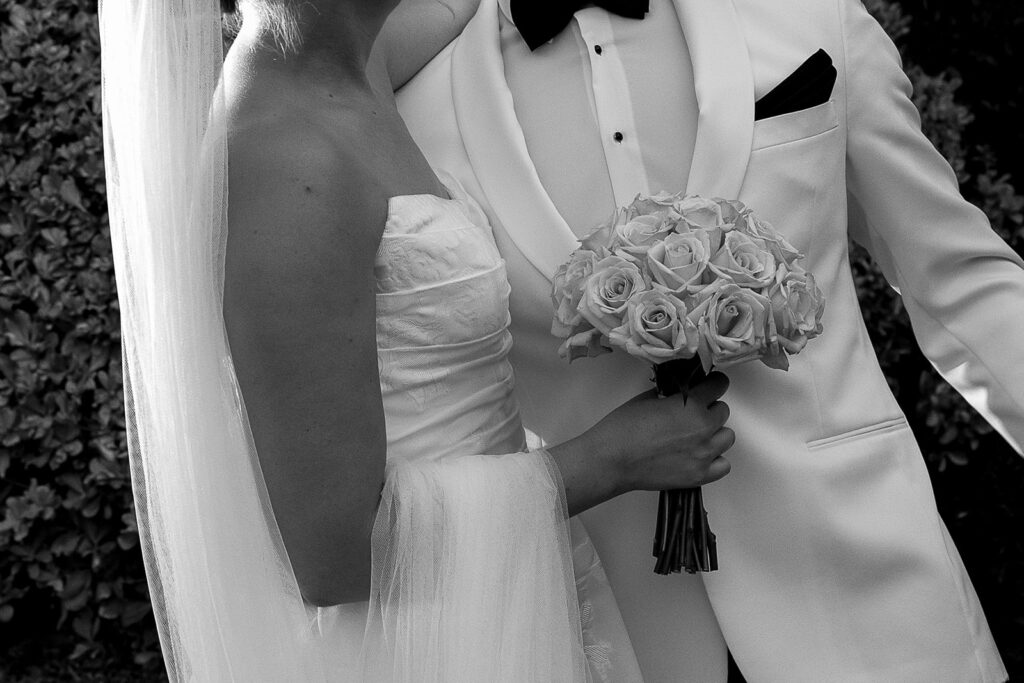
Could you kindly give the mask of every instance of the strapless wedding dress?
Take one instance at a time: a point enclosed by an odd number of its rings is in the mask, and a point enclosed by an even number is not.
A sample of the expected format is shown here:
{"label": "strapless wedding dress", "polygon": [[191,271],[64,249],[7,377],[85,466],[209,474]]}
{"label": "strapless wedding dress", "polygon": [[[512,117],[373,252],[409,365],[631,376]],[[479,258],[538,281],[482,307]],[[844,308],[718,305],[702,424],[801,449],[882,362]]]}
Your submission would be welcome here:
{"label": "strapless wedding dress", "polygon": [[387,432],[388,477],[374,530],[374,580],[370,603],[320,609],[318,620],[331,670],[343,676],[358,660],[361,680],[554,682],[591,680],[620,683],[640,680],[639,669],[600,562],[580,522],[567,520],[558,471],[544,451],[528,451],[513,391],[514,377],[508,358],[510,346],[507,275],[484,214],[453,180],[448,180],[453,198],[421,195],[392,197],[375,264],[378,364]]}
{"label": "strapless wedding dress", "polygon": [[509,331],[508,286],[503,259],[499,256],[485,217],[471,200],[419,195],[392,198],[375,265],[376,284],[378,365],[388,441],[387,460],[458,455],[514,453],[525,450],[524,434],[512,392],[513,372],[507,358],[512,342]]}

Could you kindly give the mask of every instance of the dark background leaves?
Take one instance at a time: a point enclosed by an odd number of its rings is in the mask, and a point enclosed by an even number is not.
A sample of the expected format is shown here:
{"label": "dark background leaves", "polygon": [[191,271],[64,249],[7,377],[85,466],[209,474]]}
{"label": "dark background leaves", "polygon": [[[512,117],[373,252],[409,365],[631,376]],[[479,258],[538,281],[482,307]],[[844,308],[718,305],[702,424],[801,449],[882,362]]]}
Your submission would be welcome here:
{"label": "dark background leaves", "polygon": [[[99,104],[99,60],[95,0],[0,0],[0,502],[0,680],[133,680],[161,678],[159,652],[139,553],[125,453],[117,310],[105,207]],[[853,258],[865,316],[890,383],[926,453],[941,511],[966,561],[1010,670],[1024,677],[1024,503],[1020,503],[1024,464],[933,371],[914,343],[903,307],[862,251],[855,250]],[[886,0],[867,2],[902,47],[929,136],[956,168],[965,195],[987,211],[997,232],[1024,253],[1024,201],[1010,181],[1024,178],[1024,135],[1019,126],[1024,52],[1015,52],[1024,12],[1014,0],[904,0],[903,8]]]}

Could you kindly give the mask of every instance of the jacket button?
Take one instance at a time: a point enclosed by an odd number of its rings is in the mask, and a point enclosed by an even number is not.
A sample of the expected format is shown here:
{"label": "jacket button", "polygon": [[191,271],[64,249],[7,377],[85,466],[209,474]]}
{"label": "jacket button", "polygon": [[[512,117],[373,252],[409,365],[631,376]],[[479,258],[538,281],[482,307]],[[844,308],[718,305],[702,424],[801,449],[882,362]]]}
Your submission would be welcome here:
{"label": "jacket button", "polygon": [[622,142],[624,138],[623,134],[620,132],[616,132],[613,134],[613,138],[615,142]]}

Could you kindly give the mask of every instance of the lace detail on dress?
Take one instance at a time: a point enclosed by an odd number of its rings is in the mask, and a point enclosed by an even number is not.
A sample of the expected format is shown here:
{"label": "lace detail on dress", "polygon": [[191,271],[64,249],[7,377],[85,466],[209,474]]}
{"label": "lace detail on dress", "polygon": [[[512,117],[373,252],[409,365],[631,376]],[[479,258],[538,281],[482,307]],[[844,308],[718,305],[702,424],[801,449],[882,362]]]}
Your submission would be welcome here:
{"label": "lace detail on dress", "polygon": [[610,641],[597,638],[593,628],[594,624],[593,606],[590,600],[582,599],[584,593],[579,593],[579,582],[577,582],[577,589],[581,598],[579,606],[584,654],[590,668],[593,679],[596,683],[611,683],[612,664],[611,659],[612,647]]}
{"label": "lace detail on dress", "polygon": [[593,683],[644,683],[631,643],[602,564],[582,522],[577,517],[569,521],[572,543],[572,554],[584,652]]}
{"label": "lace detail on dress", "polygon": [[482,217],[468,210],[461,200],[444,199],[430,195],[393,197],[389,210],[389,218],[382,236],[375,263],[378,314],[377,319],[378,347],[387,349],[414,348],[419,352],[428,346],[468,343],[506,330],[508,323],[508,287],[504,262],[499,256],[488,224],[472,222]]}

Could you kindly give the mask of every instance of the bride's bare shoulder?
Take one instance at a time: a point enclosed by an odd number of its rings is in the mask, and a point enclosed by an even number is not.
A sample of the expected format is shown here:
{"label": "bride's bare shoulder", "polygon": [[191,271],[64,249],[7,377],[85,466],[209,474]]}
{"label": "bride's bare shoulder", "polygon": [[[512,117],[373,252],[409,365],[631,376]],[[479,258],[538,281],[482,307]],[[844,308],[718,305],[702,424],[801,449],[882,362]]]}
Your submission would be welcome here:
{"label": "bride's bare shoulder", "polygon": [[360,121],[356,115],[347,120],[343,110],[327,119],[305,89],[271,75],[262,81],[250,82],[235,90],[227,88],[229,161],[229,217],[232,230],[255,230],[271,222],[278,229],[306,234],[320,232],[343,236],[357,247],[365,236],[367,248],[374,247],[386,220],[387,194],[378,177],[367,167],[358,147]]}

